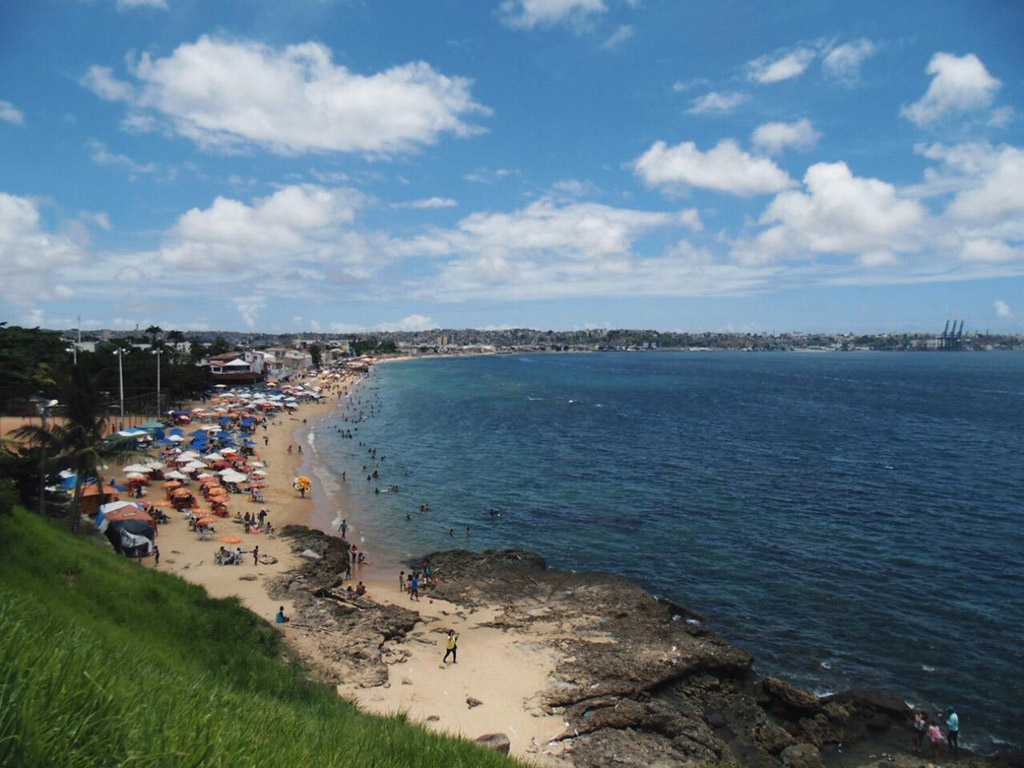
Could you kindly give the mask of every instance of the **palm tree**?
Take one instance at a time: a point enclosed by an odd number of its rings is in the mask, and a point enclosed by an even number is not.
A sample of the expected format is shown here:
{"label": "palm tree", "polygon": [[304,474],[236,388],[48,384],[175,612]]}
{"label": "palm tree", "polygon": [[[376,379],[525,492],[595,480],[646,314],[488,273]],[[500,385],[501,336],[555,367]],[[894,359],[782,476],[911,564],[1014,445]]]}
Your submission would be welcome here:
{"label": "palm tree", "polygon": [[107,435],[108,424],[107,403],[101,401],[95,379],[84,366],[76,366],[72,370],[64,401],[63,419],[46,429],[33,425],[24,426],[15,431],[15,437],[27,444],[41,448],[52,458],[48,463],[52,467],[71,467],[77,474],[71,512],[71,530],[78,531],[82,493],[88,478],[95,476],[99,491],[102,495],[103,480],[98,471],[108,462],[124,464],[141,456],[132,438],[110,439]]}
{"label": "palm tree", "polygon": [[163,331],[163,329],[155,325],[150,325],[144,332],[149,335],[151,339],[151,346],[155,348],[157,343],[157,338]]}

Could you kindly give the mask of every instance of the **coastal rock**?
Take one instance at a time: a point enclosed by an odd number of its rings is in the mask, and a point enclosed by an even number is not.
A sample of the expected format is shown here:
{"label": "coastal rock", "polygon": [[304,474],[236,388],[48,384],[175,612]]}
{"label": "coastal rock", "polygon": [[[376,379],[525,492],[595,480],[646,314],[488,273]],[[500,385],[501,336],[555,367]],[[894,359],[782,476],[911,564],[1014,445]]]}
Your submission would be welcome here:
{"label": "coastal rock", "polygon": [[300,556],[305,558],[317,560],[322,559],[322,555],[310,549],[304,549],[300,554]]}
{"label": "coastal rock", "polygon": [[827,717],[833,722],[838,723],[845,723],[850,717],[849,711],[841,705],[833,701],[828,703],[823,706],[822,710]]}
{"label": "coastal rock", "polygon": [[766,751],[772,754],[777,754],[781,752],[786,748],[794,744],[794,739],[790,733],[775,723],[770,722],[766,722],[756,729],[754,737],[756,742],[760,744]]}
{"label": "coastal rock", "polygon": [[788,768],[825,768],[819,751],[816,747],[810,744],[795,744],[784,749],[780,756],[783,764]]}
{"label": "coastal rock", "polygon": [[785,706],[798,711],[813,713],[819,712],[821,705],[817,696],[811,692],[800,689],[776,678],[768,677],[762,683],[763,690],[771,697]]}
{"label": "coastal rock", "polygon": [[506,755],[508,755],[510,750],[511,745],[509,737],[503,733],[490,733],[480,736],[474,740],[477,744]]}

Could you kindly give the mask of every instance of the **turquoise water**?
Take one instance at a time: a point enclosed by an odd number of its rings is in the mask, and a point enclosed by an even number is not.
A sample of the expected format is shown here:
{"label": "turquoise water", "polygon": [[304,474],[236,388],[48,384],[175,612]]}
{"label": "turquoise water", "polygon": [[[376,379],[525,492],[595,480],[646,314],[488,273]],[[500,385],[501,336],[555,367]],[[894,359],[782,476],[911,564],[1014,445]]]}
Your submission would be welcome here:
{"label": "turquoise water", "polygon": [[[354,521],[367,538],[408,556],[457,545],[477,549],[515,545],[539,552],[557,569],[616,571],[705,615],[711,625],[756,654],[759,673],[777,673],[821,692],[852,686],[883,688],[917,704],[958,706],[966,742],[982,749],[1021,745],[1018,723],[1024,697],[1020,672],[1024,658],[1024,525],[1024,354],[633,354],[621,353],[436,359],[380,366],[347,407],[317,428],[316,451],[363,515]],[[355,429],[352,440],[337,430]]]}

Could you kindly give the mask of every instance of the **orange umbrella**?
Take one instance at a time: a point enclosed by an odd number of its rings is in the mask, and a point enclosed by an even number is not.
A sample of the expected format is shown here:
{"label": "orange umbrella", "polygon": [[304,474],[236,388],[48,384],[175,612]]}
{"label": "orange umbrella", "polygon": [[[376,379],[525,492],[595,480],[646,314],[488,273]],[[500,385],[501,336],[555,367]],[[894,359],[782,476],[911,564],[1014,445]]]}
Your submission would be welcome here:
{"label": "orange umbrella", "polygon": [[159,508],[166,508],[172,506],[170,502],[164,501],[151,502],[151,506]]}
{"label": "orange umbrella", "polygon": [[183,488],[179,488],[172,492],[172,498],[182,498],[191,497],[192,493],[187,489]]}
{"label": "orange umbrella", "polygon": [[176,480],[172,480],[165,483],[164,486],[166,490],[171,490],[182,487],[182,483]]}
{"label": "orange umbrella", "polygon": [[221,493],[226,493],[226,489],[219,485],[207,486],[207,492],[211,495],[215,495]]}
{"label": "orange umbrella", "polygon": [[229,535],[221,537],[220,541],[227,544],[237,544],[242,542],[242,538],[233,535]]}
{"label": "orange umbrella", "polygon": [[211,525],[220,521],[218,518],[206,516],[201,518],[197,520],[197,524],[202,525]]}

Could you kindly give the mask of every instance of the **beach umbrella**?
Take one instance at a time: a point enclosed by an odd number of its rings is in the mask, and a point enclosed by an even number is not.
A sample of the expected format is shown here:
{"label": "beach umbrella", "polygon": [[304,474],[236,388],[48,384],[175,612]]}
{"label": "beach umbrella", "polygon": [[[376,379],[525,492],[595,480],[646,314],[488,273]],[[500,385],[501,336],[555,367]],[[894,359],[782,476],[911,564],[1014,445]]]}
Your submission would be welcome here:
{"label": "beach umbrella", "polygon": [[201,518],[197,520],[197,524],[202,525],[212,525],[219,522],[219,518],[206,516]]}
{"label": "beach umbrella", "polygon": [[242,542],[242,540],[239,536],[228,535],[220,538],[220,541],[227,544],[238,544]]}
{"label": "beach umbrella", "polygon": [[171,493],[173,498],[185,498],[190,497],[193,495],[188,489],[182,488],[178,488]]}
{"label": "beach umbrella", "polygon": [[165,477],[170,478],[173,480],[183,480],[188,479],[186,475],[176,470],[166,473]]}
{"label": "beach umbrella", "polygon": [[256,476],[263,477],[267,476],[268,474],[266,471],[262,470],[255,470],[252,474]]}
{"label": "beach umbrella", "polygon": [[213,495],[217,495],[222,494],[228,492],[222,486],[218,485],[208,485],[207,490],[208,494]]}
{"label": "beach umbrella", "polygon": [[214,476],[208,473],[199,473],[198,478],[202,481],[208,480],[214,478]]}
{"label": "beach umbrella", "polygon": [[231,483],[240,483],[245,482],[249,478],[244,474],[234,471],[229,471],[221,474],[221,476],[223,481]]}
{"label": "beach umbrella", "polygon": [[172,490],[181,488],[182,484],[179,480],[172,480],[164,483],[164,488],[168,490]]}
{"label": "beach umbrella", "polygon": [[123,471],[126,473],[139,474],[147,474],[153,471],[153,468],[144,464],[132,464],[125,467]]}
{"label": "beach umbrella", "polygon": [[224,456],[219,453],[215,452],[206,455],[205,459],[209,461],[220,461],[224,460]]}

